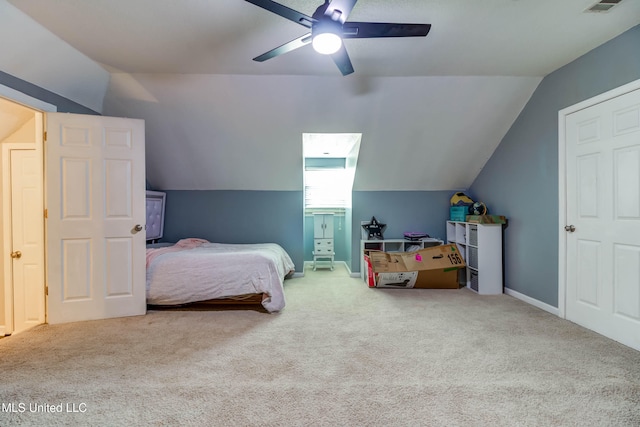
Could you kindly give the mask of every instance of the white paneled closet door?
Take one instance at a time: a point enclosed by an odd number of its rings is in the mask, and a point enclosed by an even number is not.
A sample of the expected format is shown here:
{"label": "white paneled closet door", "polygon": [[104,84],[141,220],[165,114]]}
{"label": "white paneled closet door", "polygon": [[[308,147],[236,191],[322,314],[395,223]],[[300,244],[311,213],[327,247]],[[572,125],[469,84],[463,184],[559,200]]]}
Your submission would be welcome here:
{"label": "white paneled closet door", "polygon": [[15,334],[45,322],[44,261],[43,233],[44,223],[43,217],[42,168],[41,155],[34,149],[14,149],[10,151],[11,185],[11,206],[12,278],[11,285],[12,303],[9,307],[13,325],[10,332]]}
{"label": "white paneled closet door", "polygon": [[46,161],[46,201],[48,212],[46,223],[47,249],[48,323],[57,323],[145,314],[146,310],[145,279],[145,177],[144,122],[140,120],[71,114],[49,113],[46,117],[47,138],[45,143]]}
{"label": "white paneled closet door", "polygon": [[566,139],[566,318],[613,339],[640,350],[640,89],[639,89],[567,115],[565,127]]}

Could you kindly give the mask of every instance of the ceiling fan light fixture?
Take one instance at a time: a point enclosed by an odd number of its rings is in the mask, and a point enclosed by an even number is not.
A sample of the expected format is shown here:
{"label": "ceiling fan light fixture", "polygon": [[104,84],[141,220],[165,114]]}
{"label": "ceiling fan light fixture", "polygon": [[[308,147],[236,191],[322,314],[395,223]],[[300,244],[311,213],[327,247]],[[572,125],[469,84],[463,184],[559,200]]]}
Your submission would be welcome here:
{"label": "ceiling fan light fixture", "polygon": [[332,25],[315,25],[312,30],[312,45],[315,51],[321,54],[328,55],[335,53],[342,47],[342,40]]}
{"label": "ceiling fan light fixture", "polygon": [[[392,23],[380,22],[355,22],[347,21],[349,15],[358,0],[326,0],[315,10],[312,17],[271,0],[246,0],[246,1],[311,30],[304,35],[253,58],[254,61],[263,62],[269,59],[311,44],[317,53],[329,55],[343,76],[353,73],[354,69],[346,48],[343,44],[342,38],[357,39],[397,37],[424,37],[430,32],[431,24]],[[593,0],[597,1],[619,2],[624,0]]]}

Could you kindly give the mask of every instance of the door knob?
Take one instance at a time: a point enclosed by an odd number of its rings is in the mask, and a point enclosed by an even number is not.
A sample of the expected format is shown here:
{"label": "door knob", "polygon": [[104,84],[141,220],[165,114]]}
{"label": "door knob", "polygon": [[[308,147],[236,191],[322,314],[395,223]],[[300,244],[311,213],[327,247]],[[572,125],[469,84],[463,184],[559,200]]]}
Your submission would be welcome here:
{"label": "door knob", "polygon": [[568,225],[566,226],[565,227],[565,231],[570,232],[574,232],[576,229],[574,225]]}
{"label": "door knob", "polygon": [[142,231],[144,227],[139,224],[137,224],[134,228],[135,231],[138,232]]}
{"label": "door knob", "polygon": [[21,258],[22,254],[20,251],[14,251],[16,252],[12,252],[11,255],[12,258],[17,259]]}

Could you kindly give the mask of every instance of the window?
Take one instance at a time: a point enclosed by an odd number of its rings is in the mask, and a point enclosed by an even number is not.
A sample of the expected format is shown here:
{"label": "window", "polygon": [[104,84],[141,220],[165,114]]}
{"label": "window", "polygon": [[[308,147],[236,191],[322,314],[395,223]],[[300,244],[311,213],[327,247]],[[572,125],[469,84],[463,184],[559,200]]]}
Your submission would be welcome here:
{"label": "window", "polygon": [[326,211],[339,212],[351,206],[351,195],[360,143],[361,134],[312,134],[304,133],[303,138],[304,180],[304,205],[306,213],[312,213],[320,211]]}
{"label": "window", "polygon": [[344,208],[348,207],[351,196],[351,187],[346,169],[317,169],[315,170],[305,170],[305,184],[304,188],[305,194],[305,209],[324,208]]}

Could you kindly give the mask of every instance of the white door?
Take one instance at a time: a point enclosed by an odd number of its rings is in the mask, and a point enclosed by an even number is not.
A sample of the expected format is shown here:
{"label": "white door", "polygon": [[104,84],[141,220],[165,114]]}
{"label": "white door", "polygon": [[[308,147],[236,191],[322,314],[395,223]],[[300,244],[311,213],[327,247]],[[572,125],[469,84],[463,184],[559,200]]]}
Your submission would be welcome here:
{"label": "white door", "polygon": [[636,90],[567,115],[565,124],[566,140],[566,227],[566,289],[565,314],[567,319],[627,345],[640,350],[640,90]]}
{"label": "white door", "polygon": [[42,165],[40,157],[35,149],[28,150],[14,149],[10,151],[11,185],[12,274],[13,314],[13,328],[12,333],[17,333],[45,322],[44,261],[43,232],[44,225],[43,210],[42,177],[41,173]]}
{"label": "white door", "polygon": [[145,193],[144,122],[140,120],[58,113],[47,113],[46,118],[46,197],[48,216],[46,223],[47,251],[48,323],[56,323],[144,314],[146,310],[145,279]]}

